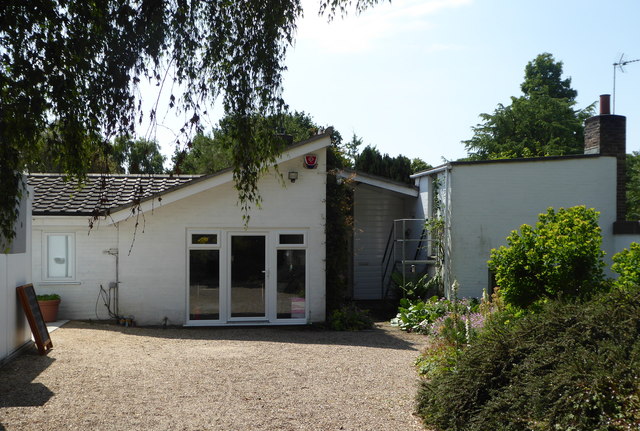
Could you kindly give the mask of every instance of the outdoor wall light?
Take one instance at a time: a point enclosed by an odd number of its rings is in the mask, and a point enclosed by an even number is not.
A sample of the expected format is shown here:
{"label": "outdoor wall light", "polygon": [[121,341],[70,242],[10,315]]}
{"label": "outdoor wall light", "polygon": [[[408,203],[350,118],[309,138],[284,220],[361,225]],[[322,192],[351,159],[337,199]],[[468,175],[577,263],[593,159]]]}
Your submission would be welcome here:
{"label": "outdoor wall light", "polygon": [[298,172],[294,171],[289,171],[288,174],[288,178],[293,184],[298,178]]}

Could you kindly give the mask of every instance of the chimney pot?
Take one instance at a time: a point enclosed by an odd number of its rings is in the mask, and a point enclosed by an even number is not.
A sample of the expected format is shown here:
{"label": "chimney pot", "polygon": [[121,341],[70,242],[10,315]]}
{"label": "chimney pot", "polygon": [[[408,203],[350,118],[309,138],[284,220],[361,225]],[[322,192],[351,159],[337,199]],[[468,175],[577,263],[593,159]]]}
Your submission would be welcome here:
{"label": "chimney pot", "polygon": [[610,115],[610,95],[608,94],[602,94],[604,95],[600,95],[600,115]]}

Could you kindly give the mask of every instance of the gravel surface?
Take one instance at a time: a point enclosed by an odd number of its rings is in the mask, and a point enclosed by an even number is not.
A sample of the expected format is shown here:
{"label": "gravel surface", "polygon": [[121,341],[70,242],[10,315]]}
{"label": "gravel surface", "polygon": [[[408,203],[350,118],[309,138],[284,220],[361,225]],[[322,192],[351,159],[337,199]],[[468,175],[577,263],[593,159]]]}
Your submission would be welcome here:
{"label": "gravel surface", "polygon": [[100,323],[71,322],[51,334],[54,348],[47,356],[38,356],[35,349],[0,368],[0,430],[359,430],[422,430],[419,419],[413,415],[417,376],[412,364],[424,342],[422,336],[404,333],[383,323],[377,324],[375,330],[358,332],[334,332],[305,327],[213,328],[127,328]]}

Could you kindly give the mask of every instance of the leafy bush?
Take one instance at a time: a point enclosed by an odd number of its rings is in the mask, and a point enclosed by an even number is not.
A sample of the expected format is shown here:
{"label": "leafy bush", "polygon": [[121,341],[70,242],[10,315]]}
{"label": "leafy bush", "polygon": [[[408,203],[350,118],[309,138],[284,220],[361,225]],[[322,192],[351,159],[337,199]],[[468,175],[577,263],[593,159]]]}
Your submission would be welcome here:
{"label": "leafy bush", "polygon": [[446,311],[430,323],[425,320],[419,326],[419,332],[428,334],[430,339],[428,347],[424,349],[416,361],[416,366],[419,374],[431,378],[435,375],[455,369],[459,353],[476,339],[480,330],[484,326],[485,315],[479,312],[480,306],[475,299],[464,299],[460,301],[449,301],[443,300],[439,301]]}
{"label": "leafy bush", "polygon": [[629,249],[625,249],[612,257],[613,263],[611,269],[620,275],[614,283],[617,287],[627,287],[640,286],[640,244],[636,243],[632,243]]}
{"label": "leafy bush", "polygon": [[422,382],[418,397],[418,411],[427,424],[445,430],[472,431],[499,430],[598,430],[607,431],[636,429],[640,419],[640,289],[630,290],[618,289],[583,304],[550,301],[536,314],[529,314],[507,326],[492,318],[474,343],[460,352],[455,367],[440,366],[440,371]]}
{"label": "leafy bush", "polygon": [[604,253],[601,249],[601,236],[598,221],[599,212],[582,206],[567,209],[561,208],[556,212],[551,207],[546,214],[540,214],[535,228],[528,225],[521,226],[520,233],[514,230],[507,239],[508,245],[492,250],[488,268],[495,272],[496,280],[501,289],[505,302],[521,308],[526,308],[541,300],[561,298],[587,298],[595,292],[603,279]]}
{"label": "leafy bush", "polygon": [[396,318],[392,319],[391,323],[406,331],[427,334],[431,331],[433,322],[449,313],[465,313],[468,307],[472,307],[474,312],[477,308],[478,304],[475,299],[470,300],[464,299],[461,301],[452,301],[435,296],[426,301],[418,300],[411,301],[405,298],[401,299]]}
{"label": "leafy bush", "polygon": [[485,318],[481,313],[469,311],[462,314],[459,312],[449,312],[432,323],[429,332],[433,335],[442,339],[446,342],[458,348],[470,344],[477,336],[480,330],[484,325]]}
{"label": "leafy bush", "polygon": [[394,272],[391,276],[393,282],[400,294],[402,298],[412,301],[424,300],[430,292],[434,292],[438,290],[438,285],[439,281],[438,277],[431,277],[430,275],[426,274],[416,278],[404,281],[402,275],[398,272]]}
{"label": "leafy bush", "polygon": [[373,325],[373,322],[366,310],[362,310],[354,305],[346,305],[333,311],[329,319],[329,325],[333,330],[340,331],[354,331],[366,329],[370,329]]}
{"label": "leafy bush", "polygon": [[440,374],[451,371],[455,368],[458,352],[455,346],[441,339],[434,338],[429,345],[415,361],[415,365],[419,375],[433,377]]}
{"label": "leafy bush", "polygon": [[37,295],[36,298],[39,301],[45,301],[60,300],[60,296],[57,294],[40,294],[42,295]]}
{"label": "leafy bush", "polygon": [[422,332],[422,323],[430,318],[431,311],[426,302],[419,300],[413,302],[405,298],[401,299],[396,318],[391,320],[391,324],[395,326],[399,326],[401,330],[409,332]]}

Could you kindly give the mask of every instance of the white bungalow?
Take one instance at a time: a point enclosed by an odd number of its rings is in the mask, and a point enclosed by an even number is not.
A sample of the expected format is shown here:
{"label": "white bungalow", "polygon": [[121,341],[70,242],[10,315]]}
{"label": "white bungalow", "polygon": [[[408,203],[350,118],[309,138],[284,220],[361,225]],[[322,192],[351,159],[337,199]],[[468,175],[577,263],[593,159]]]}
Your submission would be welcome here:
{"label": "white bungalow", "polygon": [[[206,176],[148,176],[116,175],[105,177],[90,175],[87,186],[79,190],[58,175],[35,174],[28,181],[35,189],[33,213],[33,281],[38,293],[55,292],[62,296],[60,316],[72,319],[108,318],[109,314],[134,318],[140,325],[261,325],[302,324],[325,320],[325,230],[326,149],[330,144],[330,130],[288,148],[278,161],[278,173],[273,171],[259,179],[262,206],[250,210],[250,222],[245,225],[230,170]],[[97,207],[109,214],[88,227]]]}

